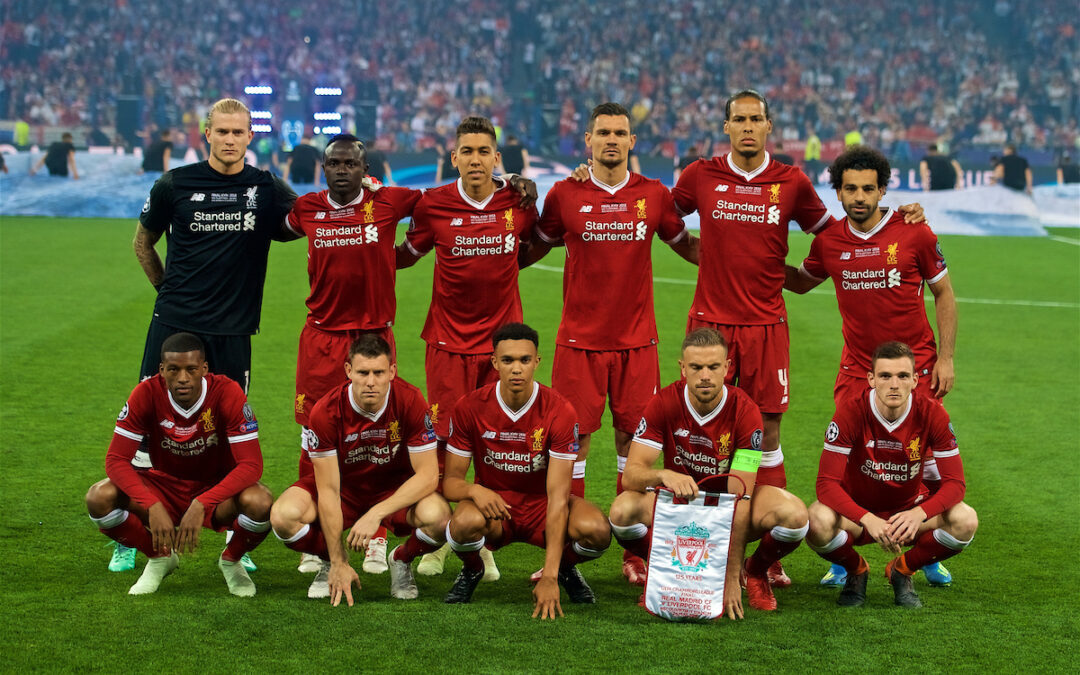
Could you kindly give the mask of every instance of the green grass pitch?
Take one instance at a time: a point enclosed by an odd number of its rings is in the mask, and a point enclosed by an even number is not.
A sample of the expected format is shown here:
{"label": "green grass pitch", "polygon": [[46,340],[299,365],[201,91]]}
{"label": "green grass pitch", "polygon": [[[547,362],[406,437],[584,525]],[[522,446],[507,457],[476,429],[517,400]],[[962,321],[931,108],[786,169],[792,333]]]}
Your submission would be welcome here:
{"label": "green grass pitch", "polygon": [[[882,572],[887,557],[879,550],[864,548],[874,574],[867,607],[842,612],[817,581],[827,565],[803,546],[784,561],[795,585],[777,592],[779,611],[769,614],[748,610],[746,621],[678,626],[649,616],[634,604],[640,591],[620,579],[618,546],[582,569],[598,594],[597,606],[565,606],[566,618],[544,624],[532,619],[528,576],[542,560],[542,551],[518,544],[497,554],[503,580],[480,587],[471,606],[445,606],[441,600],[459,566],[452,560],[444,577],[418,578],[422,598],[414,603],[391,600],[387,578],[364,575],[357,606],[333,608],[304,596],[310,579],[296,572],[297,555],[271,536],[256,552],[258,597],[248,601],[230,597],[215,564],[223,538],[204,531],[201,548],[152,597],[134,598],[125,594],[139,573],[107,573],[108,547],[86,516],[83,497],[89,485],[104,476],[104,456],[116,415],[135,381],[154,294],[130,252],[134,221],[6,217],[0,227],[0,636],[2,671],[314,672],[342,668],[412,672],[543,672],[890,671],[1075,672],[1080,634],[1077,551],[1080,516],[1080,413],[1080,253],[1075,231],[1058,231],[1059,239],[942,237],[960,310],[956,389],[946,400],[960,440],[968,481],[967,501],[979,511],[981,527],[970,549],[947,564],[957,579],[949,589],[930,589],[919,574],[915,584],[927,607],[915,613],[894,608]],[[304,242],[272,246],[261,332],[255,339],[251,403],[261,420],[266,484],[278,495],[295,477],[299,433],[291,415],[297,340],[305,316],[306,276]],[[792,340],[791,409],[784,419],[782,436],[791,491],[810,502],[840,348],[839,318],[831,291],[788,298]],[[694,269],[659,244],[654,257],[661,361],[665,383],[676,376],[677,346],[693,291]],[[431,256],[399,275],[398,344],[401,376],[423,387],[423,345],[418,336],[430,295]],[[546,382],[561,305],[560,250],[520,276],[526,317],[542,335],[541,381]],[[588,496],[606,509],[614,493],[615,463],[610,426],[597,433],[589,463]],[[793,233],[790,260],[798,264],[811,238]]]}

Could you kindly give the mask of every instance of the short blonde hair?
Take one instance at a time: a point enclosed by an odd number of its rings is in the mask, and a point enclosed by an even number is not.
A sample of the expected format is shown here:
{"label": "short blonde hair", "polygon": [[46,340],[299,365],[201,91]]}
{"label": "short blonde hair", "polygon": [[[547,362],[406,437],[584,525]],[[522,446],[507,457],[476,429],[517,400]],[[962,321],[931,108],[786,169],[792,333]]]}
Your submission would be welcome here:
{"label": "short blonde hair", "polygon": [[224,114],[244,113],[248,116],[249,124],[249,130],[251,126],[251,116],[250,111],[243,102],[233,98],[223,98],[214,103],[207,112],[206,122],[206,126],[209,130],[213,128],[213,117],[216,111]]}

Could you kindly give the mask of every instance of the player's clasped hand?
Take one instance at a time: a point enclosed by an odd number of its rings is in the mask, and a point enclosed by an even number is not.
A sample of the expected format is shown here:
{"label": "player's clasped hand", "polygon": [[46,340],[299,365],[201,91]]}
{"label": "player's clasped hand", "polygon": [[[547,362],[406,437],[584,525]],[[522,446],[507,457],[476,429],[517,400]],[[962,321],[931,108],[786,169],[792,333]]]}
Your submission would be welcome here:
{"label": "player's clasped hand", "polygon": [[155,551],[162,552],[167,548],[173,546],[175,531],[175,527],[162,502],[158,502],[149,508],[149,527],[152,538],[152,544]]}
{"label": "player's clasped hand", "polygon": [[559,587],[555,577],[543,576],[533,589],[533,595],[536,602],[531,618],[556,619],[556,613],[561,617],[565,615],[561,608]]}
{"label": "player's clasped hand", "polygon": [[193,552],[197,549],[199,542],[199,535],[201,531],[205,515],[205,508],[199,500],[194,499],[181,519],[176,536],[176,549],[177,553]]}
{"label": "player's clasped hand", "polygon": [[495,491],[478,486],[472,498],[475,505],[487,519],[494,520],[511,520],[510,507],[500,495]]}
{"label": "player's clasped hand", "polygon": [[913,540],[918,533],[919,528],[926,517],[925,511],[921,507],[917,506],[909,510],[897,513],[891,516],[888,522],[888,534],[898,545],[905,545]]}
{"label": "player's clasped hand", "polygon": [[369,542],[377,530],[380,524],[380,519],[369,511],[359,518],[350,530],[347,540],[349,547],[356,551],[365,550]]}
{"label": "player's clasped hand", "polygon": [[880,545],[883,550],[891,553],[898,554],[902,552],[900,546],[895,539],[891,536],[889,524],[884,520],[872,514],[868,513],[862,518],[861,523],[869,536]]}
{"label": "player's clasped hand", "polygon": [[358,591],[362,587],[357,572],[346,562],[332,562],[328,577],[328,584],[330,592],[331,605],[335,607],[339,605],[344,594],[348,606],[353,606],[352,586],[354,582]]}
{"label": "player's clasped hand", "polygon": [[688,475],[668,470],[665,470],[662,475],[663,486],[673,491],[676,497],[684,499],[693,499],[697,498],[699,489],[697,483]]}

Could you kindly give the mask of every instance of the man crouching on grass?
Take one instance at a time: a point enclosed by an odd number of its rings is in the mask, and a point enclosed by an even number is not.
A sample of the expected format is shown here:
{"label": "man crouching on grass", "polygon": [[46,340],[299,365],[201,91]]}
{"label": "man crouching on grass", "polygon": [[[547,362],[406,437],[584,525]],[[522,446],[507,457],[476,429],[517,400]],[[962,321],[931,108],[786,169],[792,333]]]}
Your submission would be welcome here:
{"label": "man crouching on grass", "polygon": [[[513,542],[526,542],[545,550],[543,572],[533,591],[535,602],[533,616],[544,619],[562,616],[559,585],[564,587],[573,603],[594,603],[596,598],[575,564],[600,556],[610,543],[610,528],[601,511],[588,501],[570,494],[572,468],[579,448],[575,411],[567,399],[533,379],[539,361],[537,332],[523,323],[509,323],[494,333],[492,363],[500,379],[458,399],[450,420],[444,483],[445,498],[459,503],[447,528],[447,541],[465,565],[445,599],[447,603],[468,603],[485,570],[479,552],[486,543],[495,549]],[[474,482],[466,481],[466,473],[475,458]]]}
{"label": "man crouching on grass", "polygon": [[[209,374],[203,342],[191,333],[176,333],[163,341],[159,373],[137,384],[119,415],[105,461],[107,478],[90,487],[85,500],[91,518],[106,535],[121,544],[141,551],[150,559],[139,581],[128,590],[131,595],[152,594],[179,565],[178,553],[193,552],[198,546],[201,527],[236,532],[217,562],[232,595],[255,596],[256,588],[239,560],[267,537],[273,494],[259,482],[263,468],[257,422],[239,384],[224,376]],[[144,442],[154,467],[140,472],[130,462]]]}

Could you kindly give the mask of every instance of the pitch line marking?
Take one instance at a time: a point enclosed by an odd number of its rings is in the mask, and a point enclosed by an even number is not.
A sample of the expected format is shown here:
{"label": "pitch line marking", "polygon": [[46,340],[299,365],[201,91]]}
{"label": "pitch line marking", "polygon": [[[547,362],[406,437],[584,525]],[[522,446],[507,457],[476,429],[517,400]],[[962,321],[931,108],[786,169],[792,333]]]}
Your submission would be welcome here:
{"label": "pitch line marking", "polygon": [[1054,241],[1080,246],[1080,239],[1075,239],[1053,235],[1049,235],[1048,238]]}
{"label": "pitch line marking", "polygon": [[[1080,309],[1080,303],[1045,301],[1008,300],[973,298],[963,298],[957,297],[956,301],[960,303],[1011,306]],[[696,285],[696,280],[692,280],[660,277],[654,277],[654,283],[662,283],[678,285]],[[564,268],[538,264],[534,264],[530,267],[545,271],[562,273]],[[827,295],[835,297],[835,292],[830,289],[813,289],[807,294],[816,295]],[[926,302],[931,302],[933,298],[927,297]]]}

